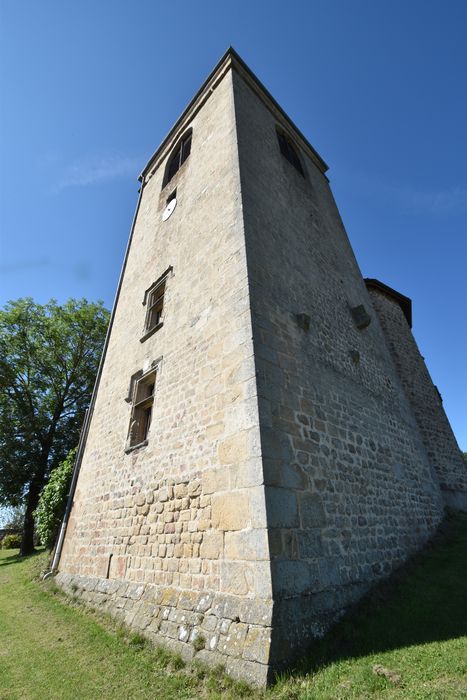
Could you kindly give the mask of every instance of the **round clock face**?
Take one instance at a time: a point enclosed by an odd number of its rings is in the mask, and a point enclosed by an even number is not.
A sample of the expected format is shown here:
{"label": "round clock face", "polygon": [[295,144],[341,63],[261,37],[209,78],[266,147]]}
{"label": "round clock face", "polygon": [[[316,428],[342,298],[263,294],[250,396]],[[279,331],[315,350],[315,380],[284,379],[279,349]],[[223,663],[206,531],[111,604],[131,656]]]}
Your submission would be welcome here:
{"label": "round clock face", "polygon": [[163,212],[162,216],[162,220],[165,221],[170,217],[176,206],[177,202],[178,201],[174,198],[170,200]]}

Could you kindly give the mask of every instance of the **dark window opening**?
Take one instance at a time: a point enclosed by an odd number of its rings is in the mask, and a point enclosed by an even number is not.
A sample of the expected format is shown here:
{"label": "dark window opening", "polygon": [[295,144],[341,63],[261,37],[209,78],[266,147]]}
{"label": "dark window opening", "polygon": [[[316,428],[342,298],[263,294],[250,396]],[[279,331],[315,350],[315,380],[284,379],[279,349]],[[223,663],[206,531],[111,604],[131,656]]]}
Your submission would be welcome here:
{"label": "dark window opening", "polygon": [[146,326],[145,330],[149,331],[156,327],[162,320],[162,315],[164,302],[165,286],[165,280],[148,294],[148,305],[146,319]]}
{"label": "dark window opening", "polygon": [[168,184],[178,171],[183,163],[186,161],[190,154],[191,150],[192,133],[191,129],[187,134],[182,137],[169,158],[166,167],[163,183],[163,188]]}
{"label": "dark window opening", "polygon": [[[142,303],[146,308],[144,323],[143,334],[140,340],[141,343],[145,341],[156,332],[163,327],[165,312],[165,301],[166,285],[173,269],[171,265],[145,292]],[[169,201],[176,195],[176,189],[169,198]]]}
{"label": "dark window opening", "polygon": [[145,442],[147,439],[151,423],[154,400],[156,375],[155,370],[141,377],[137,382],[134,390],[131,417],[129,433],[129,447],[133,447]]}
{"label": "dark window opening", "polygon": [[126,396],[125,400],[127,403],[131,403],[133,399],[135,384],[141,377],[144,371],[140,370],[139,370],[131,376],[130,381],[128,392],[127,396]]}
{"label": "dark window opening", "polygon": [[304,172],[298,152],[296,147],[290,138],[282,131],[277,131],[280,150],[282,154],[293,166],[304,178]]}

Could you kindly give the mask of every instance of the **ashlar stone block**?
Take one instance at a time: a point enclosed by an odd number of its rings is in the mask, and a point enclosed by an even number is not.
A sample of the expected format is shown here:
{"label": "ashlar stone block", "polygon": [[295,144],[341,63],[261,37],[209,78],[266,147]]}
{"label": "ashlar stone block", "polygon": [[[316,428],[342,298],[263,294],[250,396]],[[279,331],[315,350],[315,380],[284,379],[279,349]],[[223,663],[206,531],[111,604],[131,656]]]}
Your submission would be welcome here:
{"label": "ashlar stone block", "polygon": [[207,531],[204,533],[202,542],[200,546],[200,557],[203,559],[219,559],[222,555],[224,538],[223,533],[215,530],[211,531]]}
{"label": "ashlar stone block", "polygon": [[214,494],[212,498],[212,521],[213,527],[222,531],[235,530],[241,530],[250,526],[251,519],[250,512],[249,491],[245,489],[237,492],[230,493]]}
{"label": "ashlar stone block", "polygon": [[300,524],[304,529],[323,527],[326,523],[326,518],[321,497],[315,493],[305,492],[299,495]]}
{"label": "ashlar stone block", "polygon": [[235,464],[246,460],[249,455],[248,436],[248,432],[243,431],[228,438],[219,444],[218,455],[220,463],[224,465]]}
{"label": "ashlar stone block", "polygon": [[224,558],[236,560],[251,560],[255,561],[266,560],[269,558],[269,554],[268,535],[267,530],[252,529],[225,533]]}

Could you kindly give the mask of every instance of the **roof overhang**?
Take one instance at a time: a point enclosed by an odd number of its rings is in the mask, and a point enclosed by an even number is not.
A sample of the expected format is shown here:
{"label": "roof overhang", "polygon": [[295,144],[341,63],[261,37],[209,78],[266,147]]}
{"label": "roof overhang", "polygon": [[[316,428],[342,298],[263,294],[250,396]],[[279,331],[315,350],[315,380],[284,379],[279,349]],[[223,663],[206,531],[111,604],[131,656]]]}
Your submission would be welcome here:
{"label": "roof overhang", "polygon": [[412,300],[408,297],[400,293],[376,279],[369,278],[365,278],[364,281],[368,289],[375,289],[390,297],[397,302],[403,312],[406,319],[411,329],[412,326]]}

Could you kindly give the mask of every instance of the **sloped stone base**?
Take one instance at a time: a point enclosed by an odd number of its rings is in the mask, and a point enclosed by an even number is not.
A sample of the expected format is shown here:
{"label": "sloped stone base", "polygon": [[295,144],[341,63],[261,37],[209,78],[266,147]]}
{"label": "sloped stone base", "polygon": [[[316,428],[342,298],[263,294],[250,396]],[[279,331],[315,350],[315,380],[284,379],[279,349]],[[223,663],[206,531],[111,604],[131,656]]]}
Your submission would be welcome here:
{"label": "sloped stone base", "polygon": [[[188,662],[195,657],[209,666],[224,665],[227,673],[233,677],[244,680],[256,686],[264,686],[268,680],[269,668],[268,664],[271,642],[272,600],[248,600],[226,595],[183,590],[132,583],[128,581],[59,573],[56,578],[57,584],[70,596],[76,595],[92,607],[103,610],[142,634],[155,644],[160,644],[179,654]],[[204,648],[196,651],[201,645],[204,641]]]}

